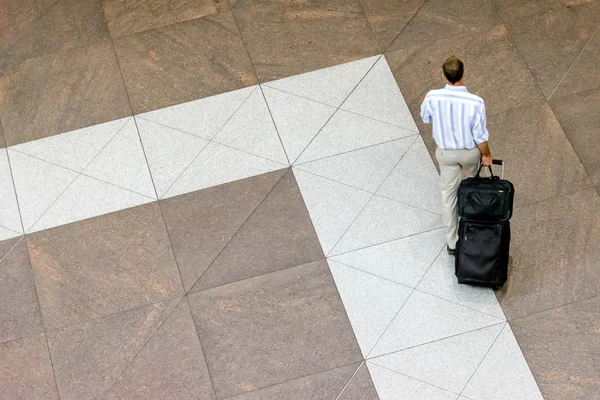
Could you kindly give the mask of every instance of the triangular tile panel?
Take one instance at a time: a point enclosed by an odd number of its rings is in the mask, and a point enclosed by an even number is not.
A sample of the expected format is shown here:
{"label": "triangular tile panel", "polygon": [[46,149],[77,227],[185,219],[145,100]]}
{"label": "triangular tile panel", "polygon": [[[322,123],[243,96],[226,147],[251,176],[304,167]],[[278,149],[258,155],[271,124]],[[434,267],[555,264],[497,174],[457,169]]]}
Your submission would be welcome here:
{"label": "triangular tile panel", "polygon": [[460,393],[463,389],[504,327],[503,323],[493,326],[451,337],[398,352],[371,359],[370,362],[455,393]]}
{"label": "triangular tile panel", "polygon": [[367,362],[368,367],[379,396],[380,400],[456,400],[457,394],[436,387],[371,363]]}
{"label": "triangular tile panel", "polygon": [[167,198],[194,191],[273,171],[284,168],[284,165],[241,151],[214,142],[210,142],[200,154],[175,182],[163,197]]}
{"label": "triangular tile panel", "polygon": [[294,173],[321,244],[325,254],[329,253],[367,203],[371,197],[370,193],[299,170],[294,167]]}
{"label": "triangular tile panel", "polygon": [[371,200],[336,246],[331,255],[340,254],[408,236],[442,227],[441,216],[375,195]]}
{"label": "triangular tile panel", "polygon": [[370,192],[375,192],[410,147],[415,138],[409,137],[349,152],[300,165],[296,168],[309,172]]}
{"label": "triangular tile panel", "polygon": [[297,160],[297,164],[300,164],[382,143],[397,139],[415,135],[415,132],[384,123],[356,114],[340,110],[338,110],[334,115]]}
{"label": "triangular tile panel", "polygon": [[292,165],[331,117],[337,108],[320,103],[274,89],[264,85],[262,89],[280,137],[290,162]]}
{"label": "triangular tile panel", "polygon": [[363,363],[347,385],[343,392],[339,397],[339,400],[380,400],[376,390],[365,362]]}
{"label": "triangular tile panel", "polygon": [[0,227],[2,230],[0,233],[0,240],[11,238],[23,233],[19,211],[9,162],[6,149],[0,149]]}
{"label": "triangular tile panel", "polygon": [[156,198],[156,195],[142,146],[139,137],[134,120],[132,118],[109,143],[104,148],[92,162],[87,166],[83,172],[86,175],[151,198]]}
{"label": "triangular tile panel", "polygon": [[418,284],[446,244],[446,239],[442,230],[434,230],[374,246],[332,257],[330,259],[356,268],[364,271],[413,288]]}
{"label": "triangular tile panel", "polygon": [[371,353],[371,358],[417,346],[482,328],[504,322],[502,320],[423,293],[415,291],[406,302],[384,335]]}
{"label": "triangular tile panel", "polygon": [[343,104],[342,103],[341,109],[349,111],[416,132],[418,132],[418,129],[392,73],[385,57],[381,57],[375,65]]}
{"label": "triangular tile panel", "polygon": [[227,122],[219,132],[214,136],[214,141],[267,159],[285,165],[289,164],[284,150],[263,95],[260,88],[256,88],[244,103]]}
{"label": "triangular tile panel", "polygon": [[76,130],[13,146],[12,149],[16,150],[20,152],[74,171],[81,172],[94,158],[102,149],[132,118],[124,118]]}
{"label": "triangular tile panel", "polygon": [[201,277],[196,285],[192,288],[192,292],[215,287],[287,268],[309,263],[324,258],[324,256],[313,227],[312,222],[307,212],[293,173],[290,169],[281,179],[227,246]]}
{"label": "triangular tile panel", "polygon": [[141,350],[117,381],[102,398],[107,400],[144,399],[163,400],[161,399],[194,400],[200,398],[209,400],[216,399],[194,323],[187,301],[183,300]]}
{"label": "triangular tile panel", "polygon": [[328,262],[337,287],[364,357],[367,356],[394,317],[411,293],[411,289],[406,287],[346,266],[330,260]]}
{"label": "triangular tile panel", "polygon": [[211,139],[243,103],[256,88],[255,86],[245,88],[193,101],[138,115],[138,117],[164,125],[207,139]]}
{"label": "triangular tile panel", "polygon": [[[60,389],[61,398],[70,399],[94,399],[103,398],[103,394],[116,383],[121,375],[139,352],[143,349],[144,345],[156,332],[181,299],[177,298],[160,303],[136,308],[131,310],[75,325],[62,329],[48,332],[48,344],[53,361],[62,367],[55,370],[57,384]],[[85,359],[85,362],[69,362],[74,359],[78,360]]]}
{"label": "triangular tile panel", "polygon": [[153,201],[153,199],[81,174],[45,213],[33,227],[30,232],[38,231],[78,221],[133,207]]}
{"label": "triangular tile panel", "polygon": [[336,107],[338,107],[351,92],[374,64],[378,60],[380,56],[372,57],[347,63],[302,74],[267,83],[263,85],[293,94]]}
{"label": "triangular tile panel", "polygon": [[59,197],[68,186],[74,181],[78,174],[72,171],[21,153],[20,152],[9,149],[9,153],[18,201],[25,232],[29,231],[36,222]]}
{"label": "triangular tile panel", "polygon": [[416,288],[422,291],[442,298],[502,319],[506,318],[492,289],[461,284],[459,284],[455,275],[455,258],[443,250]]}
{"label": "triangular tile panel", "polygon": [[421,137],[419,135],[416,140],[378,191],[377,194],[439,214],[441,211],[441,198],[438,173],[434,165]]}
{"label": "triangular tile panel", "polygon": [[161,207],[185,290],[189,291],[198,279],[205,271],[285,173],[286,170],[280,170],[260,175],[167,199],[161,201]]}
{"label": "triangular tile panel", "polygon": [[507,324],[462,393],[472,400],[543,400],[543,397],[509,325]]}
{"label": "triangular tile panel", "polygon": [[207,145],[208,141],[199,137],[189,134],[139,118],[137,124],[156,190],[159,198],[163,196],[170,187]]}

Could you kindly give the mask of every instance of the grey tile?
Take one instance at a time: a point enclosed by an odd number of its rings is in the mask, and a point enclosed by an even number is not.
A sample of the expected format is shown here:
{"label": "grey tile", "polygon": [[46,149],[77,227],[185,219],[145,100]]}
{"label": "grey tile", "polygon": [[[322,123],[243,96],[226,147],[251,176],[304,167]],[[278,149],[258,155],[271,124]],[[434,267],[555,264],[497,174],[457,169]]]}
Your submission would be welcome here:
{"label": "grey tile", "polygon": [[363,363],[346,388],[339,398],[339,400],[379,400],[379,397],[375,388],[366,364]]}
{"label": "grey tile", "polygon": [[247,393],[232,397],[231,400],[283,400],[304,399],[308,400],[331,399],[336,399],[353,375],[360,364],[353,364],[346,366],[311,375]]}
{"label": "grey tile", "polygon": [[190,290],[193,285],[206,270],[283,175],[286,170],[277,171],[160,201],[160,205],[163,213],[174,252],[186,291]]}
{"label": "grey tile", "polygon": [[[48,332],[48,341],[60,397],[64,400],[101,399],[111,387],[115,386],[128,367],[136,368],[135,359],[143,350],[148,342],[180,302],[182,298],[176,298],[164,302],[140,307],[127,311],[92,320],[61,329]],[[124,376],[127,384],[131,376]],[[130,375],[136,372],[129,369]],[[155,367],[160,368],[156,362]]]}
{"label": "grey tile", "polygon": [[4,400],[59,400],[56,388],[45,336],[43,333],[38,335],[28,337],[0,344],[0,397]]}
{"label": "grey tile", "polygon": [[3,342],[43,332],[43,325],[38,303],[25,240],[17,238],[0,242],[0,301],[3,305],[0,309],[0,342]]}
{"label": "grey tile", "polygon": [[189,300],[201,341],[206,354],[208,366],[219,398],[246,392],[360,361],[361,355],[334,283],[325,261],[318,261],[190,295]]}
{"label": "grey tile", "polygon": [[244,225],[200,278],[191,291],[202,290],[318,260],[324,258],[323,252],[293,174],[289,169],[287,172]]}
{"label": "grey tile", "polygon": [[29,235],[27,241],[44,321],[47,329],[54,329],[180,295],[183,291],[180,278],[159,207],[153,203]]}
{"label": "grey tile", "polygon": [[154,399],[158,400],[215,399],[215,395],[194,324],[187,300],[184,299],[164,322],[131,362],[115,384],[102,399],[111,400],[142,399],[149,400]]}

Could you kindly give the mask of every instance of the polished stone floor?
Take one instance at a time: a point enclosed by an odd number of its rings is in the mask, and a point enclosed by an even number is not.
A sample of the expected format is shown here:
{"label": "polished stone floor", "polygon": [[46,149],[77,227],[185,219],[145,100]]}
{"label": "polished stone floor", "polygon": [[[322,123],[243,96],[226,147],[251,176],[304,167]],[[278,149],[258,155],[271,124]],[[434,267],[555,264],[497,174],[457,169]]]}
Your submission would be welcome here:
{"label": "polished stone floor", "polygon": [[[439,399],[460,400],[596,399],[600,390],[600,195],[600,32],[600,1],[588,0],[316,0],[312,1],[187,0],[6,0],[0,8],[0,399]],[[517,188],[510,280],[499,292],[457,285],[452,274],[452,261],[444,252],[431,131],[418,120],[418,108],[427,90],[442,85],[439,64],[452,53],[466,60],[468,87],[486,99],[492,151],[507,163],[507,176]]]}

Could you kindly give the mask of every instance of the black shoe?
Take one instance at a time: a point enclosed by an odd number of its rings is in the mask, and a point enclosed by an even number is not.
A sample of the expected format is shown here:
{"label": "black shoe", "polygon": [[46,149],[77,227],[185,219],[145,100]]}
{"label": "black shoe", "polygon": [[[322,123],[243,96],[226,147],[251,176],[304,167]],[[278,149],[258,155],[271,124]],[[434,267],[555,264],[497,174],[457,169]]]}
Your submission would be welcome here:
{"label": "black shoe", "polygon": [[454,256],[456,255],[456,249],[451,249],[448,245],[447,247],[447,251],[449,255]]}

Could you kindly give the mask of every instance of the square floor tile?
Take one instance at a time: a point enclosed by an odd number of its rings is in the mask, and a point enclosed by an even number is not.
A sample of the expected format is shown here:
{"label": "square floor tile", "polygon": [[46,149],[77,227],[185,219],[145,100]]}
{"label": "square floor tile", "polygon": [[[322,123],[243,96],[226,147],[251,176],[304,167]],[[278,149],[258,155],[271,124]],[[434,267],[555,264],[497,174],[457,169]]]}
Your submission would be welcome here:
{"label": "square floor tile", "polygon": [[198,280],[192,291],[202,290],[318,260],[325,258],[292,171],[288,170],[285,174],[223,250]]}
{"label": "square floor tile", "polygon": [[133,108],[135,113],[141,113],[242,88],[256,84],[256,79],[234,19],[230,11],[114,39],[115,47]]}
{"label": "square floor tile", "polygon": [[0,71],[5,72],[11,67],[27,59],[77,47],[94,45],[98,42],[109,38],[108,31],[104,16],[102,0],[76,1],[78,0],[26,1],[5,0],[2,5],[2,20],[0,25],[8,27],[7,32],[2,32],[3,41],[0,45],[0,53],[2,57],[0,61]]}
{"label": "square floor tile", "polygon": [[181,280],[175,262],[159,207],[154,203],[32,234],[27,239],[35,279],[42,311],[47,329],[54,329],[150,303],[167,299],[182,294]]}
{"label": "square floor tile", "polygon": [[372,56],[381,52],[358,0],[342,2],[333,0],[315,3],[309,3],[241,0],[232,8],[261,83]]}
{"label": "square floor tile", "polygon": [[13,145],[132,115],[115,55],[110,41],[104,40],[92,46],[61,51],[37,58],[32,58],[22,62],[11,69],[0,78],[0,113],[7,145]]}
{"label": "square floor tile", "polygon": [[600,343],[597,338],[600,327],[600,297],[594,299],[580,302],[512,321],[511,326],[521,348],[546,399],[593,399],[600,391],[600,366],[598,362],[600,355]]}
{"label": "square floor tile", "polygon": [[221,398],[261,388],[360,361],[361,355],[325,260],[276,272],[202,292],[191,294],[189,300],[217,394]]}
{"label": "square floor tile", "polygon": [[171,198],[160,202],[174,252],[186,291],[188,292],[242,226],[284,174],[286,170],[280,170]]}
{"label": "square floor tile", "polygon": [[14,399],[41,400],[58,400],[58,396],[47,346],[45,334],[36,335],[0,344],[0,398],[10,400]]}
{"label": "square floor tile", "polygon": [[[592,188],[569,195],[530,205],[517,210],[511,222],[512,234],[511,246],[512,266],[509,272],[509,280],[502,291],[497,294],[503,309],[509,320],[596,296],[600,293],[600,281],[598,263],[600,256],[600,248],[596,245],[600,237],[600,198],[596,190]],[[530,249],[537,249],[534,253]]]}
{"label": "square floor tile", "polygon": [[0,343],[43,332],[42,320],[39,308],[35,286],[29,260],[29,256],[25,240],[17,238],[0,242],[0,295],[3,306],[0,310]]}
{"label": "square floor tile", "polygon": [[217,6],[218,2],[215,0],[201,0],[197,1],[179,0],[166,2],[159,0],[145,0],[141,1],[135,0],[104,0],[104,8],[107,22],[112,36],[118,37],[176,23],[198,18],[217,13]]}
{"label": "square floor tile", "polygon": [[555,7],[533,6],[531,11],[524,14],[520,8],[506,7],[499,0],[498,9],[503,20],[510,32],[511,38],[522,54],[545,96],[549,97],[554,91],[573,63],[597,30],[600,19],[600,2],[560,2]]}
{"label": "square floor tile", "polygon": [[16,196],[11,169],[7,152],[7,149],[0,149],[0,204],[2,205],[0,209],[0,240],[8,239],[22,234],[23,230]]}
{"label": "square floor tile", "polygon": [[600,102],[600,89],[596,89],[571,96],[560,98],[553,98],[550,104],[560,124],[583,165],[587,173],[596,187],[600,187],[600,135],[597,134],[600,129],[600,114],[590,111],[592,106]]}
{"label": "square floor tile", "polygon": [[488,128],[490,132],[490,147],[495,157],[503,159],[506,165],[505,178],[512,181],[515,187],[515,206],[519,207],[524,205],[542,201],[560,195],[565,194],[591,186],[591,181],[550,107],[546,103],[516,109],[492,116],[488,118]]}
{"label": "square floor tile", "polygon": [[[408,43],[408,47],[399,51],[389,51],[384,54],[408,105],[413,110],[420,105],[429,90],[443,87],[446,82],[442,76],[441,65],[449,55],[455,54],[464,60],[467,73],[465,78],[468,89],[485,100],[488,116],[525,104],[529,104],[545,100],[543,95],[524,61],[511,41],[509,31],[501,24],[481,32],[447,37],[445,32],[438,42],[428,44]],[[414,118],[419,120],[419,115],[413,113]],[[510,81],[503,78],[507,76],[511,76]],[[474,9],[470,6],[465,8]]]}
{"label": "square floor tile", "polygon": [[367,366],[364,362],[348,384],[339,398],[339,400],[379,400],[379,398]]}

